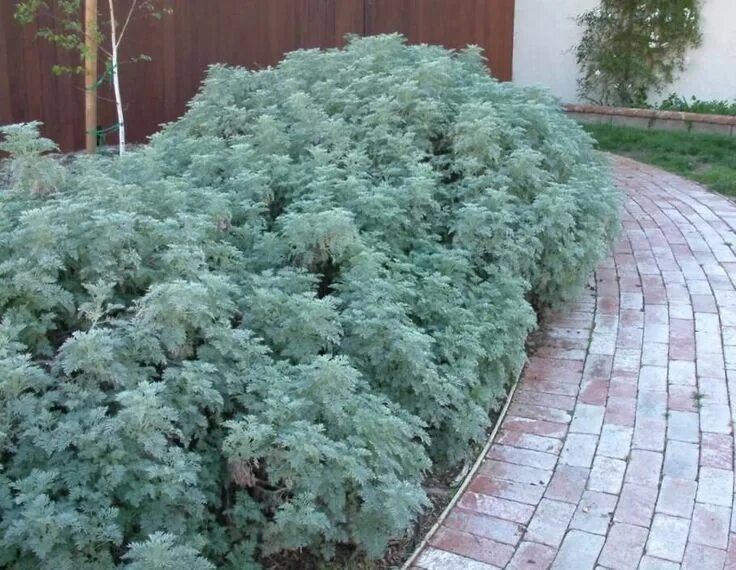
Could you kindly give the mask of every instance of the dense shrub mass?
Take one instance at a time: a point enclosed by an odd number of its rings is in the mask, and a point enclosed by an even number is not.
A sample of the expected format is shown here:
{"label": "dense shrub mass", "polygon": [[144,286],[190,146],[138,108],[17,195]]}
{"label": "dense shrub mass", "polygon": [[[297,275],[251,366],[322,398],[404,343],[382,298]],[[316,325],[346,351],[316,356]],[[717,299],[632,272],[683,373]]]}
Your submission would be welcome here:
{"label": "dense shrub mass", "polygon": [[574,293],[604,250],[616,222],[617,196],[587,137],[546,94],[492,81],[477,50],[452,53],[437,47],[407,47],[397,35],[351,41],[346,50],[295,52],[276,68],[259,72],[214,66],[184,119],[168,126],[146,146],[119,159],[81,158],[66,166],[36,152],[50,144],[34,137],[34,126],[8,127],[4,149],[15,152],[0,214],[0,513],[0,564],[21,568],[250,568],[262,555],[305,547],[329,557],[338,543],[355,543],[372,556],[380,555],[389,539],[406,531],[427,500],[420,485],[432,463],[448,465],[464,458],[471,442],[479,441],[511,375],[523,364],[525,337],[535,325],[534,307],[555,303]]}

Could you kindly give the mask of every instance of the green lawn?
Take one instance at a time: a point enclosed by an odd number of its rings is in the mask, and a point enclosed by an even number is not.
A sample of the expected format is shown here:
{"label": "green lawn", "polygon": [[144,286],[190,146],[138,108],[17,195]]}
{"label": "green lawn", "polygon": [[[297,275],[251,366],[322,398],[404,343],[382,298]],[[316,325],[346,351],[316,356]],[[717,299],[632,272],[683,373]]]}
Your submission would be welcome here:
{"label": "green lawn", "polygon": [[736,137],[728,137],[715,135],[646,130],[606,125],[586,125],[585,129],[597,140],[600,149],[631,157],[642,162],[652,164],[700,183],[714,190],[730,196],[736,196]]}

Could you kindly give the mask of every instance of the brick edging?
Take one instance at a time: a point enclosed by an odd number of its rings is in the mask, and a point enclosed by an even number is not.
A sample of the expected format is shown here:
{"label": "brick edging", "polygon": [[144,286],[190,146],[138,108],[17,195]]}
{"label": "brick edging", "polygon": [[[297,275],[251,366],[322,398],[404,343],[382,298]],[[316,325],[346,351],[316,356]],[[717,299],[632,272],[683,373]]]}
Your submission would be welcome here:
{"label": "brick edging", "polygon": [[736,136],[736,116],[730,116],[645,109],[639,109],[581,104],[567,104],[562,107],[570,117],[581,123],[596,124],[608,124],[617,126],[656,130],[715,134],[723,136]]}
{"label": "brick edging", "polygon": [[705,123],[723,125],[736,126],[736,116],[721,115],[646,109],[602,106],[585,104],[567,104],[563,106],[567,113],[602,115],[642,118],[653,120],[671,120],[695,123]]}

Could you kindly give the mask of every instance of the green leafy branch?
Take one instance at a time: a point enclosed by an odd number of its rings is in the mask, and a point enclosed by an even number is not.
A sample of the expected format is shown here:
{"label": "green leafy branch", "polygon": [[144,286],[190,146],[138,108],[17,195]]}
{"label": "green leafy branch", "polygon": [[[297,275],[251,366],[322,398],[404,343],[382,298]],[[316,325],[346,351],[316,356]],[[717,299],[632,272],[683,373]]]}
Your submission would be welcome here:
{"label": "green leafy branch", "polygon": [[626,106],[642,106],[652,92],[659,93],[685,68],[687,52],[701,43],[700,18],[700,0],[602,0],[598,7],[580,15],[577,20],[584,33],[575,51],[580,73],[578,83],[579,93],[582,98],[598,104]]}

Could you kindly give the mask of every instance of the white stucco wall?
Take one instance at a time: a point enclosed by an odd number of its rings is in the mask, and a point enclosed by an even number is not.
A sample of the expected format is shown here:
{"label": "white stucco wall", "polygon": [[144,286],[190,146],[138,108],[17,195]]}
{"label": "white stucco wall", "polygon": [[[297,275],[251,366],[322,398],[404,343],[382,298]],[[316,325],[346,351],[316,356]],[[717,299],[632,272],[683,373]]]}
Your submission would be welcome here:
{"label": "white stucco wall", "polygon": [[[513,69],[513,81],[523,85],[544,85],[565,102],[577,102],[577,66],[572,48],[579,40],[580,30],[575,21],[576,16],[598,4],[598,0],[516,0]],[[665,89],[664,95],[674,92],[685,97],[695,96],[701,99],[736,99],[736,0],[703,0],[702,19],[703,45],[690,53],[687,68],[670,88]]]}

